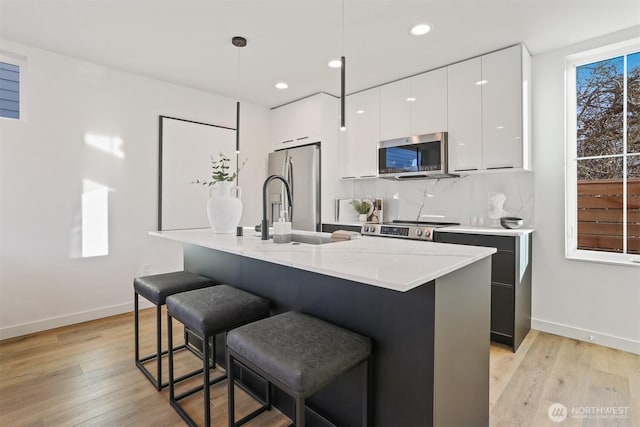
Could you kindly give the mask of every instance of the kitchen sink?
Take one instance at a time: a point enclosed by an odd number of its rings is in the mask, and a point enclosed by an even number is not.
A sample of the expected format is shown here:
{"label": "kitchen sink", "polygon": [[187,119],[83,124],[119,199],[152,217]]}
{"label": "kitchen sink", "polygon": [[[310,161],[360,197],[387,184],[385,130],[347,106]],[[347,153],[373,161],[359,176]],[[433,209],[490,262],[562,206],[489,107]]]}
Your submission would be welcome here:
{"label": "kitchen sink", "polygon": [[319,245],[332,243],[336,241],[332,241],[330,236],[314,235],[304,234],[300,234],[292,233],[291,238],[293,244],[305,243],[306,244]]}

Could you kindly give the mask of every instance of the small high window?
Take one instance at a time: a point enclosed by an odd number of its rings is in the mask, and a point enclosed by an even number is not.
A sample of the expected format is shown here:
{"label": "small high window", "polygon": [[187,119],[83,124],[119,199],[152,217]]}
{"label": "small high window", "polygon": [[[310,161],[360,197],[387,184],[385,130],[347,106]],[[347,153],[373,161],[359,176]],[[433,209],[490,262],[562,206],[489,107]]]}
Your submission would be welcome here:
{"label": "small high window", "polygon": [[20,66],[4,62],[0,62],[0,117],[3,117],[15,119],[20,119]]}

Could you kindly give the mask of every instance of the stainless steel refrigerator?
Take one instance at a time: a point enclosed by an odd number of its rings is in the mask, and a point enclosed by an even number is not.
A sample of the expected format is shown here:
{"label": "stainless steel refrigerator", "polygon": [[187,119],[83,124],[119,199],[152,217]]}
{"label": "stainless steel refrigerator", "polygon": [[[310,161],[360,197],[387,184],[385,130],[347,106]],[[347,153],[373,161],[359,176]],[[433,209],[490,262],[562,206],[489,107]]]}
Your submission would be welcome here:
{"label": "stainless steel refrigerator", "polygon": [[268,189],[269,217],[269,224],[272,225],[274,220],[278,221],[281,211],[288,212],[287,217],[292,221],[292,230],[320,231],[320,147],[318,143],[289,149],[276,151],[269,154],[269,175],[277,174],[283,176],[287,181],[292,192],[292,209],[288,204],[284,186],[278,179],[271,182]]}

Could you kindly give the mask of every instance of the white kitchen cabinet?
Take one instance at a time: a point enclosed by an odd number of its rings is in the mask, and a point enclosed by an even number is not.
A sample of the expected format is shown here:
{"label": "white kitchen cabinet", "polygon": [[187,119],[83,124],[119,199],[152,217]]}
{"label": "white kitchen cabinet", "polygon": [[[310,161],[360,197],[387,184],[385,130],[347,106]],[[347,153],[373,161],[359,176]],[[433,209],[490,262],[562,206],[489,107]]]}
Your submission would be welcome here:
{"label": "white kitchen cabinet", "polygon": [[374,88],[348,96],[346,100],[346,131],[341,132],[340,163],[341,178],[374,177],[377,173],[377,144],[380,139],[379,130],[379,109],[380,105],[379,94],[379,88]]}
{"label": "white kitchen cabinet", "polygon": [[428,134],[439,132],[447,131],[447,68],[442,68],[436,70],[420,74],[410,78],[410,98],[414,100],[409,102],[411,117],[411,133],[405,136]]}
{"label": "white kitchen cabinet", "polygon": [[355,178],[357,175],[357,147],[355,134],[356,130],[354,125],[355,119],[355,101],[354,94],[346,97],[345,103],[346,117],[346,131],[340,131],[340,143],[339,152],[340,156],[339,161],[340,178]]}
{"label": "white kitchen cabinet", "polygon": [[320,141],[322,130],[322,113],[323,105],[322,94],[317,94],[283,106],[275,108],[272,112],[272,132],[274,149],[286,148]]}
{"label": "white kitchen cabinet", "polygon": [[524,46],[519,45],[455,64],[448,67],[448,95],[449,169],[453,172],[463,172],[497,170],[531,170],[530,139],[530,55]]}
{"label": "white kitchen cabinet", "polygon": [[447,130],[447,72],[446,67],[387,84],[380,87],[380,139],[385,140],[445,131]]}
{"label": "white kitchen cabinet", "polygon": [[449,172],[457,172],[479,170],[483,168],[482,155],[483,148],[482,133],[482,71],[480,58],[473,58],[447,67],[448,79],[448,140]]}
{"label": "white kitchen cabinet", "polygon": [[411,136],[411,90],[410,79],[407,78],[384,85],[380,87],[380,140],[386,140]]}
{"label": "white kitchen cabinet", "polygon": [[482,86],[483,150],[483,163],[485,169],[500,168],[522,168],[522,99],[521,90],[522,86],[521,55],[519,46],[510,48],[482,56],[482,78],[484,82]]}
{"label": "white kitchen cabinet", "polygon": [[306,98],[271,110],[272,136],[272,150],[280,150],[313,143],[320,143],[321,169],[321,222],[330,222],[335,220],[335,199],[341,195],[339,160],[340,155],[339,132],[339,99],[323,92]]}

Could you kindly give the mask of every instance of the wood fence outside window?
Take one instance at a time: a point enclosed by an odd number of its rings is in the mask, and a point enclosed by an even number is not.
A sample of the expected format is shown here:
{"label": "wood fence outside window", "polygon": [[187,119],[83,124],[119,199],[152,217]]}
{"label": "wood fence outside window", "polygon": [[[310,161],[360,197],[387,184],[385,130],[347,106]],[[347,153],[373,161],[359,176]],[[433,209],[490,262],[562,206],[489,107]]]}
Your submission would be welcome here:
{"label": "wood fence outside window", "polygon": [[[578,181],[578,249],[614,252],[622,252],[623,246],[623,180],[594,180],[592,181]],[[640,179],[629,179],[627,190],[627,253],[640,254]]]}

